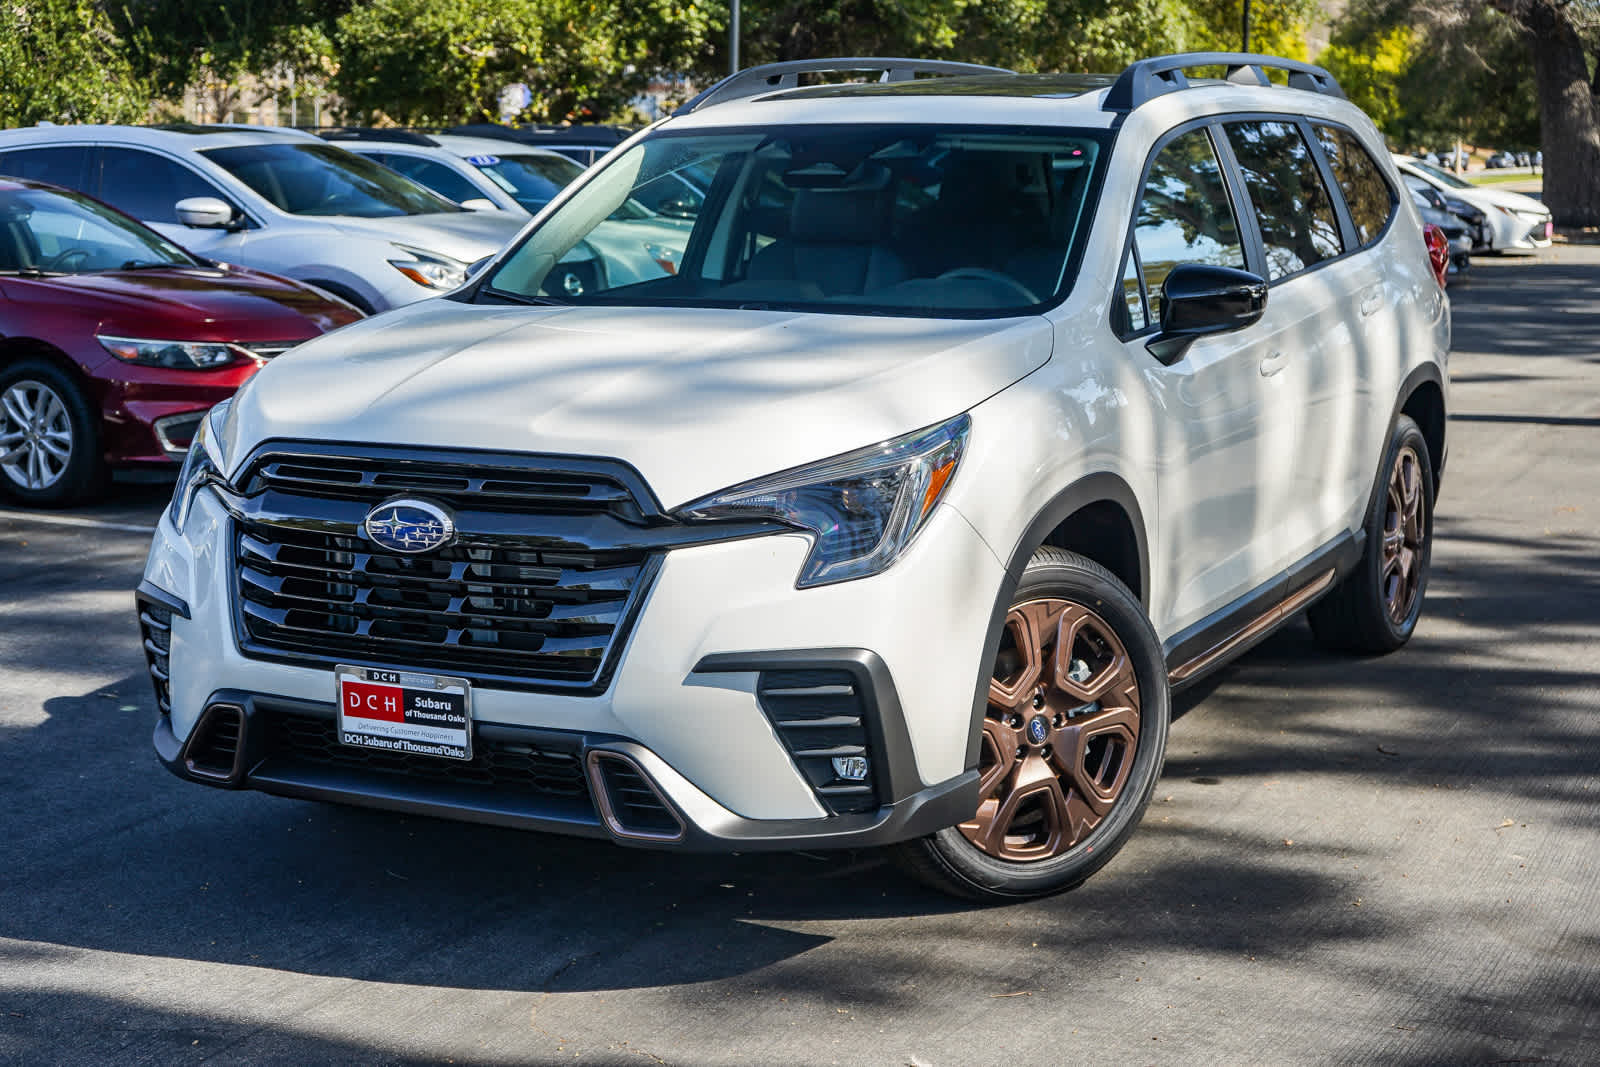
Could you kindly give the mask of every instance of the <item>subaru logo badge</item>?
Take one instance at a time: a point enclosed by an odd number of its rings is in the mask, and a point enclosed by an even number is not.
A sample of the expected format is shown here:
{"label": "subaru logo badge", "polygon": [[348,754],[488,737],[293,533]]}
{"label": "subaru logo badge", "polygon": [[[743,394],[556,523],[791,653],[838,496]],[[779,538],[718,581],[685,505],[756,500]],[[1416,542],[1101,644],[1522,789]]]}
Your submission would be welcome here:
{"label": "subaru logo badge", "polygon": [[434,504],[411,498],[399,498],[380,504],[368,513],[362,526],[367,537],[379,546],[398,553],[417,554],[442,548],[453,540],[456,532],[454,522],[449,512]]}
{"label": "subaru logo badge", "polygon": [[1049,724],[1043,716],[1036,716],[1027,723],[1027,731],[1028,739],[1034,744],[1042,744],[1047,738],[1049,734]]}

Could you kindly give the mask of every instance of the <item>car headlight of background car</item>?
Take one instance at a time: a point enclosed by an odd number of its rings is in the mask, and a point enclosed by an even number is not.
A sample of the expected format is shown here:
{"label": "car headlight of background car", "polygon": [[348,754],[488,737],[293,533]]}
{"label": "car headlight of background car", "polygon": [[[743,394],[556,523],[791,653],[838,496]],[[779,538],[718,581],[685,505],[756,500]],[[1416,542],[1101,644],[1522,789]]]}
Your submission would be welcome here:
{"label": "car headlight of background car", "polygon": [[235,346],[224,343],[137,339],[97,334],[97,340],[113,355],[126,362],[140,365],[190,370],[218,368],[250,357]]}
{"label": "car headlight of background car", "polygon": [[443,290],[455,289],[465,283],[468,273],[468,265],[453,258],[395,243],[394,247],[410,258],[389,260],[390,265],[414,282],[428,288]]}
{"label": "car headlight of background car", "polygon": [[207,484],[225,485],[225,461],[220,451],[221,429],[231,403],[231,398],[214,405],[199,424],[181,469],[168,513],[175,529],[181,534],[197,492]]}
{"label": "car headlight of background car", "polygon": [[811,533],[814,543],[795,585],[802,588],[868,576],[885,570],[906,550],[945,493],[962,458],[971,422],[965,413],[943,424],[820,462],[742,484],[683,507],[678,514],[691,519],[772,519]]}

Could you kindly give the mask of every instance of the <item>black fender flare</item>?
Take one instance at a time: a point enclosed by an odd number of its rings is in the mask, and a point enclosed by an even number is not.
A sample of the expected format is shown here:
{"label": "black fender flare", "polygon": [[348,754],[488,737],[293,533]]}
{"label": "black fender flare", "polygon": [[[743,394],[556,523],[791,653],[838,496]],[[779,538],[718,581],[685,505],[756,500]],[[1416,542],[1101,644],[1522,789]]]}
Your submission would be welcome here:
{"label": "black fender flare", "polygon": [[974,691],[966,756],[966,768],[977,768],[981,751],[982,723],[986,713],[989,677],[982,672],[996,657],[1010,602],[1028,561],[1055,528],[1074,513],[1089,505],[1108,501],[1121,507],[1127,515],[1133,528],[1137,546],[1141,601],[1148,607],[1150,583],[1148,536],[1141,508],[1131,486],[1119,476],[1110,472],[1098,472],[1081,478],[1059,492],[1040,509],[1021,535],[1005,562],[1005,571],[991,611]]}

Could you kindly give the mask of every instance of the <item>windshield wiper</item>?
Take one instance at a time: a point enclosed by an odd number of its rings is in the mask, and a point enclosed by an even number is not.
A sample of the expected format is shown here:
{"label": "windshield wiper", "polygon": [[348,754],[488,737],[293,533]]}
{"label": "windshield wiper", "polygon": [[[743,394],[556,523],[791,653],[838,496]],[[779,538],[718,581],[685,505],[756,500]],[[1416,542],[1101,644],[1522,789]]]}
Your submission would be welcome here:
{"label": "windshield wiper", "polygon": [[509,292],[491,288],[486,288],[480,291],[480,295],[492,298],[530,306],[543,306],[568,307],[575,306],[570,302],[542,296],[533,296]]}

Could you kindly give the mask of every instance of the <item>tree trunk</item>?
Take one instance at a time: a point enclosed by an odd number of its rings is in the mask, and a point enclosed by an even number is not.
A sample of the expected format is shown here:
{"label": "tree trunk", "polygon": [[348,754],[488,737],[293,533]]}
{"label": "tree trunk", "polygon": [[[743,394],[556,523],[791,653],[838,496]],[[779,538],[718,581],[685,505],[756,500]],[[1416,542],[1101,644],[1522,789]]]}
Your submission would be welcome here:
{"label": "tree trunk", "polygon": [[1568,226],[1600,226],[1600,105],[1589,77],[1586,51],[1565,4],[1558,0],[1493,0],[1493,5],[1521,25],[1530,34],[1544,158],[1543,200],[1552,211],[1556,224]]}

